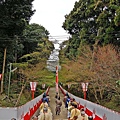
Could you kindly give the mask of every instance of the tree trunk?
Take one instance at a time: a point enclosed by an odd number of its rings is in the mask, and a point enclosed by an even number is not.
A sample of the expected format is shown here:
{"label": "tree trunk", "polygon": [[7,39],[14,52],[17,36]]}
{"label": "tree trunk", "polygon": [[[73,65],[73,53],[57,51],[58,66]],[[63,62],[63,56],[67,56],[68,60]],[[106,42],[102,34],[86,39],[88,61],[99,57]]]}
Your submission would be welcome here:
{"label": "tree trunk", "polygon": [[1,86],[1,93],[3,93],[3,87],[4,75],[5,64],[6,58],[6,49],[5,47],[4,54],[3,67],[2,71],[2,75]]}
{"label": "tree trunk", "polygon": [[17,106],[19,102],[24,89],[25,89],[26,83],[22,86],[22,88],[18,98],[16,103],[15,106],[16,107]]}
{"label": "tree trunk", "polygon": [[97,102],[97,103],[101,104],[100,103],[98,99],[95,87],[95,85],[93,85],[94,95]]}

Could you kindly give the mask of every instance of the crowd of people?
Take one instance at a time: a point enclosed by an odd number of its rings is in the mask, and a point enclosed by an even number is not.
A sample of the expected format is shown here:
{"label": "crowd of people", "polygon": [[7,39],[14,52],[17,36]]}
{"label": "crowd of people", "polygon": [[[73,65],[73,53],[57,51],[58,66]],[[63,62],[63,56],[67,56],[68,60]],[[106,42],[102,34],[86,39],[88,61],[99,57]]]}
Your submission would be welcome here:
{"label": "crowd of people", "polygon": [[75,99],[76,98],[70,98],[69,94],[67,93],[66,93],[63,100],[66,110],[67,108],[68,114],[67,116],[68,120],[93,120],[93,117],[92,116],[88,116],[85,112],[85,110],[83,108],[79,110],[78,108],[78,104]]}
{"label": "crowd of people", "polygon": [[42,102],[40,106],[40,115],[38,116],[38,120],[53,120],[53,116],[50,108],[49,101],[50,103],[50,98],[48,94],[46,96],[46,93],[43,94]]}
{"label": "crowd of people", "polygon": [[[62,102],[63,102],[65,107],[67,111],[67,116],[68,120],[93,120],[93,117],[92,116],[88,116],[85,112],[84,108],[78,109],[78,105],[80,105],[76,102],[75,98],[71,98],[68,93],[66,93],[62,101],[60,98],[60,95],[57,93],[56,92],[55,99],[55,111],[56,115],[60,115],[61,111]],[[53,115],[51,111],[49,101],[50,103],[50,98],[48,94],[46,96],[46,93],[43,94],[42,102],[40,106],[40,109],[39,116],[35,118],[35,116],[33,120],[53,120]]]}
{"label": "crowd of people", "polygon": [[38,116],[34,116],[33,119],[34,120],[53,120],[53,116],[51,111],[49,101],[50,103],[50,98],[48,94],[44,93],[42,98],[42,102],[39,108],[40,109],[39,114]]}

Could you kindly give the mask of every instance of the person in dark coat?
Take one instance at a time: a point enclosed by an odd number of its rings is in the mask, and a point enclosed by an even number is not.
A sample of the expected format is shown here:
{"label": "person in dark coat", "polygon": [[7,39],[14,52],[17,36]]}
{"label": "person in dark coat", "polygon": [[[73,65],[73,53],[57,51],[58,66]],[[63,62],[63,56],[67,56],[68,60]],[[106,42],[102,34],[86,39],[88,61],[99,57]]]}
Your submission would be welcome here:
{"label": "person in dark coat", "polygon": [[65,108],[69,109],[68,108],[68,104],[70,100],[70,97],[68,95],[65,103]]}
{"label": "person in dark coat", "polygon": [[46,93],[43,94],[42,103],[44,101],[48,103],[49,103],[49,99],[47,97]]}
{"label": "person in dark coat", "polygon": [[56,92],[55,98],[58,99],[59,95],[58,96],[58,92]]}

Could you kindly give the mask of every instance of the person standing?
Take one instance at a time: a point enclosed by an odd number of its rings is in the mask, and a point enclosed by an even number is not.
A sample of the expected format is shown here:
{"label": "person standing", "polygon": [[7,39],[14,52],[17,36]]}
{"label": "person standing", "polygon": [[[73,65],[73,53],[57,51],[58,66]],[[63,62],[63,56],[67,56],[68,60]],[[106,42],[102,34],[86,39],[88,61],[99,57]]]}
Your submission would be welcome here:
{"label": "person standing", "polygon": [[63,101],[66,109],[66,102],[69,95],[67,94],[69,93],[66,93],[63,99]]}
{"label": "person standing", "polygon": [[50,113],[48,112],[48,108],[44,107],[43,110],[43,112],[38,116],[38,120],[52,120],[52,113]]}
{"label": "person standing", "polygon": [[71,110],[75,107],[72,106],[72,101],[74,100],[71,99],[68,104],[68,111],[67,118],[70,119],[71,114]]}
{"label": "person standing", "polygon": [[79,116],[78,116],[77,120],[88,120],[88,116],[86,115],[84,111],[83,110]]}
{"label": "person standing", "polygon": [[49,101],[48,97],[45,96],[47,96],[45,92],[43,95],[42,102],[45,101],[48,103]]}
{"label": "person standing", "polygon": [[50,97],[48,93],[46,97],[48,100],[48,106],[50,106]]}
{"label": "person standing", "polygon": [[75,99],[74,97],[72,100],[72,103],[77,104],[78,107],[78,104]]}
{"label": "person standing", "polygon": [[44,100],[41,104],[39,108],[40,108],[40,113],[42,111],[44,107],[48,108],[48,103]]}
{"label": "person standing", "polygon": [[77,120],[78,117],[81,113],[79,109],[77,108],[77,104],[74,103],[72,104],[73,108],[71,111],[71,115],[69,120]]}
{"label": "person standing", "polygon": [[68,105],[70,100],[70,96],[68,94],[65,104],[65,108],[69,109],[68,108]]}
{"label": "person standing", "polygon": [[60,97],[57,97],[59,98],[55,100],[56,105],[55,112],[56,110],[56,115],[59,115],[61,111],[62,101],[61,102]]}
{"label": "person standing", "polygon": [[59,95],[57,91],[55,97],[57,99],[58,99]]}

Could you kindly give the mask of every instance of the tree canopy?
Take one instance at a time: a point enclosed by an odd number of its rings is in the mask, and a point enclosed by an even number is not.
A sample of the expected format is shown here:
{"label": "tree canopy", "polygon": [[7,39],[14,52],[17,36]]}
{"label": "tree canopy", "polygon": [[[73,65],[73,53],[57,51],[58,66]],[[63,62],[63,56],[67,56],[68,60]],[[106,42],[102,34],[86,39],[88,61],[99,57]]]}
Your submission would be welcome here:
{"label": "tree canopy", "polygon": [[4,1],[4,0],[0,3],[0,19],[1,17],[0,21],[1,25],[0,23],[0,34],[1,32],[0,36],[3,37],[2,35],[7,36],[11,38],[13,38],[15,34],[16,35],[21,35],[23,30],[24,30],[26,24],[28,24],[30,20],[30,17],[34,14],[34,10],[32,10],[32,4],[33,0],[25,1],[27,0],[20,0],[22,1],[16,0],[8,0]]}
{"label": "tree canopy", "polygon": [[[120,44],[120,5],[120,1],[118,0],[103,0],[105,1],[97,0],[79,0],[77,3],[76,1],[73,10],[67,15],[65,15],[65,20],[62,27],[71,34],[72,37],[70,39],[67,51],[68,53],[68,50],[70,54],[71,49],[75,49],[71,51],[76,51],[77,54],[77,50],[83,42],[88,44],[91,45],[95,44],[96,42],[97,41],[99,45],[113,44],[114,45],[119,46]],[[73,53],[74,57],[76,54]],[[78,46],[78,43],[82,43],[80,44]]]}
{"label": "tree canopy", "polygon": [[[0,5],[0,44],[0,55],[1,57],[0,62],[2,66],[3,59],[2,61],[4,50],[6,47],[7,49],[8,56],[7,56],[9,60],[12,60],[14,58],[13,51],[15,54],[14,48],[16,48],[18,44],[17,45],[18,40],[22,34],[24,29],[27,24],[29,24],[30,19],[33,14],[34,14],[35,10],[32,10],[32,2],[35,0],[1,0]],[[22,45],[19,46],[22,48]]]}
{"label": "tree canopy", "polygon": [[34,24],[27,25],[23,32],[22,40],[23,38],[22,42],[24,46],[24,54],[27,54],[33,52],[37,47],[39,42],[40,43],[44,43],[45,41],[44,37],[45,38],[48,39],[49,32],[42,26],[34,23]]}
{"label": "tree canopy", "polygon": [[4,56],[4,51],[5,47],[7,50],[7,54],[6,63],[12,62],[17,62],[17,60],[21,57],[26,54],[30,54],[30,53],[38,51],[41,52],[41,49],[45,48],[46,52],[46,58],[48,55],[48,49],[49,51],[54,48],[53,47],[52,43],[49,41],[48,42],[48,38],[49,32],[41,25],[35,24],[29,24],[31,17],[34,14],[35,10],[33,10],[32,6],[32,2],[35,0],[2,0],[0,3],[0,44],[0,68],[1,68],[2,68],[2,64]]}

